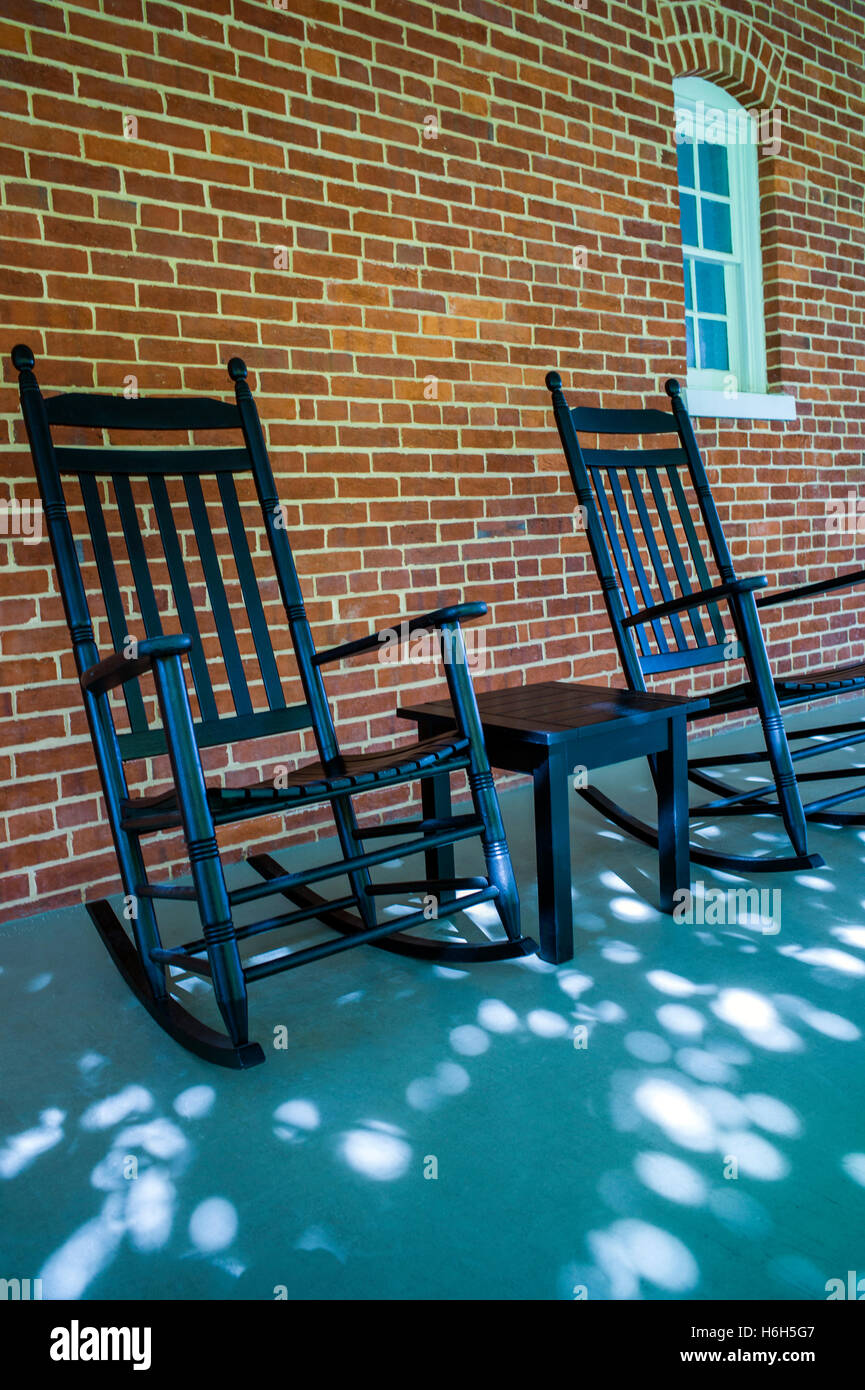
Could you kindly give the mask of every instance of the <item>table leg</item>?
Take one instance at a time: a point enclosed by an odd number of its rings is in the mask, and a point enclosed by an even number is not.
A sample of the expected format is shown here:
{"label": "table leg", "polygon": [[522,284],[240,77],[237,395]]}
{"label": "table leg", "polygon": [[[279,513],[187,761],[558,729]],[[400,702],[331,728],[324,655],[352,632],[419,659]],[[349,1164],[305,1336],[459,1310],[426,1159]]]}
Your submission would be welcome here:
{"label": "table leg", "polygon": [[569,764],[563,752],[552,752],[533,772],[540,947],[539,956],[546,962],[561,963],[573,957],[573,922],[571,888]]}
{"label": "table leg", "polygon": [[658,804],[660,899],[661,910],[668,913],[673,911],[675,890],[690,888],[689,833],[686,720],[684,715],[671,715],[667,720],[668,736],[667,748],[658,754],[657,762],[658,774],[657,786]]}

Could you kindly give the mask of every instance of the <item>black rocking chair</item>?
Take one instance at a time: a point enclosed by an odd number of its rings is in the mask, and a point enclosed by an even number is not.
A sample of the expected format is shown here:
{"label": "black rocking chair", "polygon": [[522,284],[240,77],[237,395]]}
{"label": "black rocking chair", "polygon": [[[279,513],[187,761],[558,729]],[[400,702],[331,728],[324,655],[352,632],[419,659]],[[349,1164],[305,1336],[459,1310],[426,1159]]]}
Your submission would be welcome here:
{"label": "black rocking chair", "polygon": [[[697,720],[756,709],[763,729],[764,748],[744,753],[690,758],[689,779],[713,797],[690,809],[691,818],[768,813],[782,816],[793,854],[728,854],[692,843],[691,858],[698,863],[733,872],[792,870],[823,865],[822,856],[807,853],[807,821],[834,825],[865,824],[864,812],[838,812],[834,807],[865,794],[865,785],[845,788],[802,805],[801,784],[862,776],[862,767],[795,772],[797,764],[816,755],[847,748],[865,740],[863,720],[819,727],[786,732],[780,709],[865,688],[865,663],[861,662],[775,679],[768,659],[758,611],[763,606],[807,599],[865,580],[865,569],[757,598],[755,592],[767,586],[766,576],[737,578],[678,381],[665,382],[673,413],[656,409],[606,409],[568,406],[557,371],[546,374],[554,413],[626,681],[631,690],[646,690],[646,676],[690,673],[700,667],[736,659],[744,661],[748,680],[708,692],[708,707],[691,716]],[[657,831],[593,787],[580,794],[617,825],[649,844],[657,844]],[[673,435],[672,447],[582,448],[578,434],[621,436]],[[717,769],[768,762],[771,775],[763,787],[737,788],[717,776]]]}
{"label": "black rocking chair", "polygon": [[[30,348],[17,346],[12,357],[59,581],[134,941],[107,900],[90,904],[88,913],[127,984],[163,1029],[190,1051],[227,1067],[246,1068],[265,1060],[263,1050],[247,1034],[247,984],[365,942],[426,961],[505,960],[537,949],[520,931],[518,896],[459,626],[486,613],[483,603],[464,603],[410,620],[406,629],[438,632],[454,714],[454,731],[416,744],[357,754],[341,753],[323,681],[323,668],[380,647],[381,633],[316,652],[256,407],[239,357],[228,362],[237,403],[205,398],[134,398],[78,393],[42,398]],[[216,835],[216,828],[257,816],[316,805],[330,803],[341,851],[331,862],[290,873],[266,853],[248,858],[257,882],[228,891]],[[255,739],[271,739],[311,726],[320,759],[250,786],[213,786],[206,783],[199,750]],[[62,448],[51,435],[56,426],[109,431],[178,432],[186,444],[190,432],[233,431],[241,447],[117,448],[112,443]],[[353,797],[420,780],[421,817],[361,826],[356,817]],[[239,947],[254,936],[315,918],[336,931],[336,936],[243,965]],[[141,838],[181,829],[193,886],[149,880]],[[505,930],[501,940],[477,932],[457,940],[412,935],[435,915],[441,901],[443,918],[492,902]],[[227,1036],[192,1016],[168,990],[170,969],[210,977]],[[159,899],[193,904],[202,935],[181,945],[164,945],[157,921]],[[173,785],[166,793],[129,792],[124,764],[168,753]],[[438,816],[433,778],[459,769],[466,771],[474,809],[469,814]],[[288,705],[268,626],[287,624],[305,704]],[[85,546],[92,546],[113,652],[100,658],[84,580]],[[453,866],[453,843],[476,836],[482,841],[486,872],[480,877],[436,877]],[[370,871],[391,860],[424,853],[424,877],[406,882],[374,882]],[[235,909],[256,899],[288,898],[294,910],[248,925],[235,925]],[[387,894],[403,900],[400,914],[377,919],[375,898]],[[348,892],[326,899],[312,886],[345,877]],[[262,515],[268,544],[258,554],[254,543]],[[129,636],[130,610],[142,627],[140,639]],[[396,837],[390,846],[367,848],[374,837]],[[153,676],[156,698],[145,693],[144,676]],[[71,522],[80,520],[83,539],[76,543]],[[428,894],[420,911],[406,900]],[[279,593],[283,607],[264,611]]]}

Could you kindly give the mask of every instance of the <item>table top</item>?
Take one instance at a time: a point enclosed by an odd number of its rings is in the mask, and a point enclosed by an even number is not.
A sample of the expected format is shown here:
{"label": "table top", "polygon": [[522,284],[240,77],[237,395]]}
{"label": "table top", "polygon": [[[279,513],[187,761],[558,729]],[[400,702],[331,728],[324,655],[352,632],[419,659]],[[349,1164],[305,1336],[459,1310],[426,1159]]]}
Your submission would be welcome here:
{"label": "table top", "polygon": [[[678,697],[570,682],[546,682],[477,693],[477,704],[486,735],[507,734],[528,742],[549,744],[566,740],[579,730],[595,726],[608,726],[618,721],[642,724],[666,719],[708,707],[708,700],[703,697]],[[414,720],[421,718],[450,727],[454,722],[453,709],[449,698],[416,706],[400,706],[396,712],[402,717]]]}

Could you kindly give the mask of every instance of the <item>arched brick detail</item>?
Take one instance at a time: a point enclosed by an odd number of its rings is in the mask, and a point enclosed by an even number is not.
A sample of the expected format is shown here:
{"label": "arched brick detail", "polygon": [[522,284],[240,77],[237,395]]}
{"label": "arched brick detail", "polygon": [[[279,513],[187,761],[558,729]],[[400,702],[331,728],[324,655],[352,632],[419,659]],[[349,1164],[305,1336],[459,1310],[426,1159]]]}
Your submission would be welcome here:
{"label": "arched brick detail", "polygon": [[748,21],[721,8],[711,0],[659,0],[658,15],[673,77],[696,75],[717,82],[747,108],[771,109],[776,103],[785,63],[785,53],[777,48]]}

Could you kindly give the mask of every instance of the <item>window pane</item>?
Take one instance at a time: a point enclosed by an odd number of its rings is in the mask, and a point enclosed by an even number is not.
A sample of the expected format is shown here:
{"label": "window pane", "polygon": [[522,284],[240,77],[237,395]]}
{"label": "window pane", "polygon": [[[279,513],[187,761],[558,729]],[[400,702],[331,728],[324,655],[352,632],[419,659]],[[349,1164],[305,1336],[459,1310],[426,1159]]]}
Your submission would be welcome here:
{"label": "window pane", "polygon": [[696,204],[696,197],[692,194],[680,193],[680,221],[682,241],[684,245],[698,246]]}
{"label": "window pane", "polygon": [[725,202],[718,202],[702,198],[700,202],[703,234],[702,246],[708,250],[731,253],[732,249],[730,205]]}
{"label": "window pane", "polygon": [[729,197],[728,155],[726,147],[721,144],[703,141],[699,146],[699,164],[700,182],[702,191]]}
{"label": "window pane", "polygon": [[701,313],[726,314],[725,274],[723,265],[697,260],[695,261],[697,310]]}
{"label": "window pane", "polygon": [[701,366],[705,369],[727,370],[729,366],[727,335],[727,326],[724,322],[702,319],[698,319],[701,361]]}
{"label": "window pane", "polygon": [[694,167],[694,145],[689,142],[683,142],[677,145],[678,177],[679,185],[691,188],[695,188]]}
{"label": "window pane", "polygon": [[692,314],[686,314],[686,321],[687,349],[687,365],[690,367],[696,367],[696,362],[694,326],[694,320]]}
{"label": "window pane", "polygon": [[686,256],[684,259],[684,278],[685,306],[687,310],[693,309],[691,285],[691,258]]}

